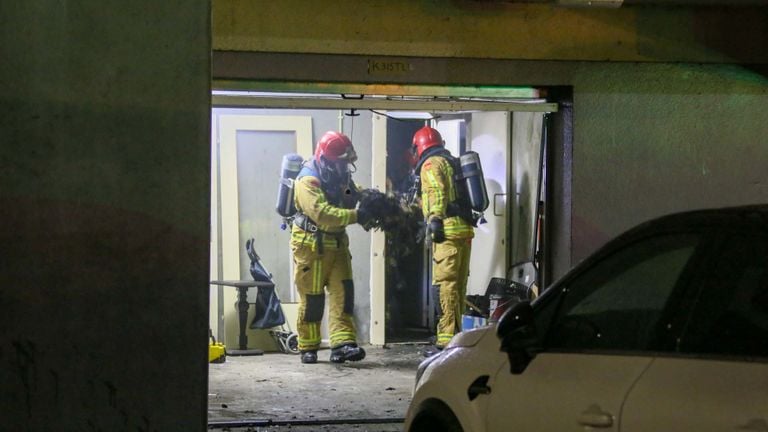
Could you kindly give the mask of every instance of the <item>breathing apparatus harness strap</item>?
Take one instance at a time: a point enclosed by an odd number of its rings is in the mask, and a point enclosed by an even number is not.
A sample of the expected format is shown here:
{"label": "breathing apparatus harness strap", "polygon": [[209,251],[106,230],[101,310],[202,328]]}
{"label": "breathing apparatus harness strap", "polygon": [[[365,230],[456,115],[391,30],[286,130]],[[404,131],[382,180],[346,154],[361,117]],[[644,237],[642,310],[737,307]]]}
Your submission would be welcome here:
{"label": "breathing apparatus harness strap", "polygon": [[[335,238],[337,242],[337,247],[340,247],[341,243],[341,238],[345,232],[330,232],[321,230],[317,224],[308,216],[299,210],[293,217],[293,224],[297,227],[314,236],[316,248],[319,254],[323,254],[323,237],[327,236]],[[299,173],[296,178],[297,182],[301,177],[310,176],[320,178],[314,160],[311,164],[311,166],[306,163]]]}
{"label": "breathing apparatus harness strap", "polygon": [[445,158],[450,164],[453,169],[453,185],[456,192],[456,198],[447,204],[446,209],[446,216],[451,217],[458,216],[466,222],[473,226],[477,226],[477,218],[474,217],[472,209],[467,199],[463,196],[463,192],[460,182],[464,179],[458,157],[454,157],[449,151],[442,147],[433,147],[428,149],[423,153],[414,170],[414,184],[409,192],[410,196],[409,203],[414,203],[416,199],[421,193],[421,184],[420,173],[423,165],[431,156],[437,156]]}
{"label": "breathing apparatus harness strap", "polygon": [[314,234],[320,232],[318,233],[322,233],[323,231],[319,229],[318,225],[310,218],[305,214],[298,212],[294,218],[293,223],[296,226],[307,232]]}

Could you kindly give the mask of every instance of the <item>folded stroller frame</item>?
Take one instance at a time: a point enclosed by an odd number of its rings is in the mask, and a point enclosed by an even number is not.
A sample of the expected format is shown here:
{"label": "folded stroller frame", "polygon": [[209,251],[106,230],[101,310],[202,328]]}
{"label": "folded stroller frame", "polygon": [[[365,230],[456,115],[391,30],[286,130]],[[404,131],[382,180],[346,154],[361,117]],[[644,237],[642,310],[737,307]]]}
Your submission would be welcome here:
{"label": "folded stroller frame", "polygon": [[275,286],[271,275],[262,264],[260,258],[254,249],[254,239],[249,239],[246,243],[246,251],[251,261],[250,272],[255,281],[270,283],[258,287],[258,292],[255,304],[256,309],[254,318],[250,325],[250,329],[267,329],[282,353],[298,354],[298,335],[290,330],[290,326],[285,318],[280,301],[275,291]]}

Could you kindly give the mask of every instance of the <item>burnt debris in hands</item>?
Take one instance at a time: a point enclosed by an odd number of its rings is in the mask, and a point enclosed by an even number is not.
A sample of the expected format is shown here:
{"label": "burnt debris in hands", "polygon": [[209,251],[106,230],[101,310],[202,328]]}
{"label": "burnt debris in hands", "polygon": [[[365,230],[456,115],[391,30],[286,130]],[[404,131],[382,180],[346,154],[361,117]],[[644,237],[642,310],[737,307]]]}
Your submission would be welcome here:
{"label": "burnt debris in hands", "polygon": [[417,205],[409,205],[404,194],[387,194],[375,189],[363,189],[361,193],[359,208],[369,216],[362,227],[367,231],[373,229],[379,229],[409,242],[414,242],[418,237],[417,233],[421,230],[423,223],[421,212]]}

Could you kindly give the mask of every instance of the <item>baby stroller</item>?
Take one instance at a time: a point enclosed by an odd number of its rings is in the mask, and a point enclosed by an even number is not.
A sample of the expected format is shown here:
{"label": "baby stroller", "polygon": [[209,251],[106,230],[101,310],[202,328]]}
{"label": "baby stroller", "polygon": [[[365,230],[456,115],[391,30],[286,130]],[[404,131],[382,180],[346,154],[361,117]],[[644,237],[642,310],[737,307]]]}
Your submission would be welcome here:
{"label": "baby stroller", "polygon": [[258,291],[255,306],[255,316],[249,327],[253,329],[269,329],[269,333],[274,339],[281,352],[285,353],[298,354],[298,335],[291,331],[283,313],[280,301],[275,291],[275,286],[272,280],[272,275],[266,270],[254,248],[254,239],[249,239],[246,243],[246,251],[251,261],[249,269],[254,280],[258,282],[266,282],[270,284],[257,287]]}

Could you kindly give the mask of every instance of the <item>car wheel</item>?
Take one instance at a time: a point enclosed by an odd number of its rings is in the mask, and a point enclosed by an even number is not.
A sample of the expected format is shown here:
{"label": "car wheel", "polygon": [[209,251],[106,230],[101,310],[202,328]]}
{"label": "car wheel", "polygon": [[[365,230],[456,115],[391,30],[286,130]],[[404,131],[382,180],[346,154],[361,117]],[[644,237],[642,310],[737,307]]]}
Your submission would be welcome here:
{"label": "car wheel", "polygon": [[409,432],[426,432],[431,431],[454,432],[463,432],[463,428],[453,412],[442,402],[435,400],[428,400],[423,403],[421,409],[412,422]]}

